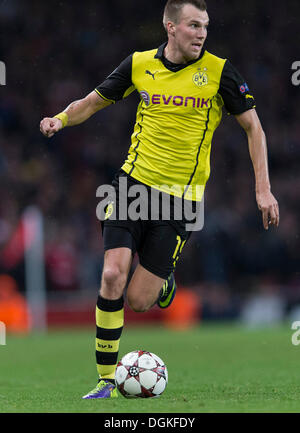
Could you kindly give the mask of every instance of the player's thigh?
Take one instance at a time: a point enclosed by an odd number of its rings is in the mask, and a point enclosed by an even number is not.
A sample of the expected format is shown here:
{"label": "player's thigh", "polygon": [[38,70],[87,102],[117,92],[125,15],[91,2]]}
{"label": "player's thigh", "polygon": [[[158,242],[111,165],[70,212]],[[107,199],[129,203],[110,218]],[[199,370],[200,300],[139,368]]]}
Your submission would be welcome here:
{"label": "player's thigh", "polygon": [[100,292],[102,296],[109,298],[117,298],[121,296],[125,287],[130,269],[135,248],[133,238],[129,231],[123,228],[115,227],[105,227],[103,233],[105,254],[104,255],[104,261],[101,284],[101,288]]}
{"label": "player's thigh", "polygon": [[132,260],[132,252],[128,247],[124,247],[117,248],[111,249],[105,252],[104,257],[103,273],[102,278],[106,278],[109,273],[118,275],[121,274],[125,275],[127,277],[131,266]]}

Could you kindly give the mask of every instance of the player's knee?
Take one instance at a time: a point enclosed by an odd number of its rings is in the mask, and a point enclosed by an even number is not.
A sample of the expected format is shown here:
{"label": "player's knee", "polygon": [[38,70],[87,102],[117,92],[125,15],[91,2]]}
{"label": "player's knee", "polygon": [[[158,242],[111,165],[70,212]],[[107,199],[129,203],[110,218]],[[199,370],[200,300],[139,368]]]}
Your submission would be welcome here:
{"label": "player's knee", "polygon": [[124,288],[126,284],[127,277],[126,273],[121,270],[118,266],[112,266],[104,269],[102,276],[102,282],[101,289],[102,295],[111,296],[121,296],[123,292]]}

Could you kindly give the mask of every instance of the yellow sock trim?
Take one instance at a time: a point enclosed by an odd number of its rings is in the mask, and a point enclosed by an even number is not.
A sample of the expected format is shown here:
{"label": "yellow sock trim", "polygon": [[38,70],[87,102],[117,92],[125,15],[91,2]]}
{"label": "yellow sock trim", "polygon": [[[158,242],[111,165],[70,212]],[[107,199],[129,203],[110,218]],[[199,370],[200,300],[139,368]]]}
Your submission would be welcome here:
{"label": "yellow sock trim", "polygon": [[100,310],[97,305],[96,308],[96,325],[99,327],[107,329],[113,329],[122,327],[124,323],[124,309],[122,308],[121,310],[114,312],[107,312]]}
{"label": "yellow sock trim", "polygon": [[115,371],[117,364],[113,365],[98,365],[97,363],[97,371],[99,375],[99,378],[104,379],[115,379]]}

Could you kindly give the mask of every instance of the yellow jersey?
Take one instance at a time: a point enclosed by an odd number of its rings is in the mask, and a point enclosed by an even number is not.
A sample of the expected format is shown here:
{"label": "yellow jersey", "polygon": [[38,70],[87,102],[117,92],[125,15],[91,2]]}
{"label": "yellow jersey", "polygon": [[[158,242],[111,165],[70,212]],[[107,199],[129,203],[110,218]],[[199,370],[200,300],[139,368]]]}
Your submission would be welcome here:
{"label": "yellow jersey", "polygon": [[223,104],[231,114],[239,114],[254,107],[254,99],[250,93],[247,85],[241,76],[226,59],[219,58],[205,50],[197,60],[184,65],[173,64],[164,58],[163,51],[166,43],[158,49],[133,53],[99,86],[95,90],[101,97],[115,102],[125,98],[136,89],[140,95],[141,99],[137,109],[136,121],[127,158],[121,169],[135,179],[149,186],[169,194],[189,200],[201,201],[206,183],[210,175],[210,155],[213,135],[221,120]]}

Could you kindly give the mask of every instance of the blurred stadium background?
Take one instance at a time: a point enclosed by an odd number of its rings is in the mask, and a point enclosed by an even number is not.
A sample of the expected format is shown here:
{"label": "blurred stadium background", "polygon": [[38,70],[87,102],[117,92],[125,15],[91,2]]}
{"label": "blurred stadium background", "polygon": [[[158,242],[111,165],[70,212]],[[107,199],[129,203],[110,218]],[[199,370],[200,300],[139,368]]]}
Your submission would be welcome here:
{"label": "blurred stadium background", "polygon": [[[94,309],[101,275],[103,252],[100,224],[96,217],[96,190],[99,185],[110,182],[126,155],[135,118],[137,95],[99,113],[83,125],[65,130],[49,141],[39,133],[39,122],[43,117],[56,114],[71,102],[84,96],[96,87],[130,52],[158,47],[166,38],[162,25],[162,14],[165,1],[146,2],[126,1],[62,1],[11,0],[0,2],[0,59],[7,67],[7,84],[0,88],[0,318],[10,331],[31,330],[32,323],[26,316],[25,298],[34,309],[33,298],[45,308],[46,321],[37,326],[94,325]],[[177,279],[181,288],[177,302],[187,293],[183,300],[189,319],[175,308],[163,317],[157,309],[142,315],[127,311],[127,323],[138,321],[186,325],[191,322],[239,320],[250,325],[277,323],[292,317],[299,318],[300,298],[300,255],[299,232],[300,204],[300,159],[299,88],[291,84],[291,64],[299,58],[299,2],[291,0],[287,2],[254,0],[247,2],[218,0],[207,0],[211,22],[206,48],[220,57],[229,58],[244,76],[256,99],[258,112],[268,139],[270,174],[273,192],[280,204],[281,220],[279,228],[264,231],[255,200],[254,178],[245,135],[234,119],[226,115],[215,135],[212,147],[212,172],[205,195],[205,224],[203,230],[193,234],[177,268]],[[42,218],[44,255],[38,254],[40,280],[28,276],[30,265],[24,253],[24,213],[33,207]],[[45,296],[32,296],[30,290],[36,286],[43,289],[43,271],[45,276]],[[14,325],[9,325],[12,315],[16,314],[17,305],[19,313]],[[29,234],[27,253],[33,241]]]}

